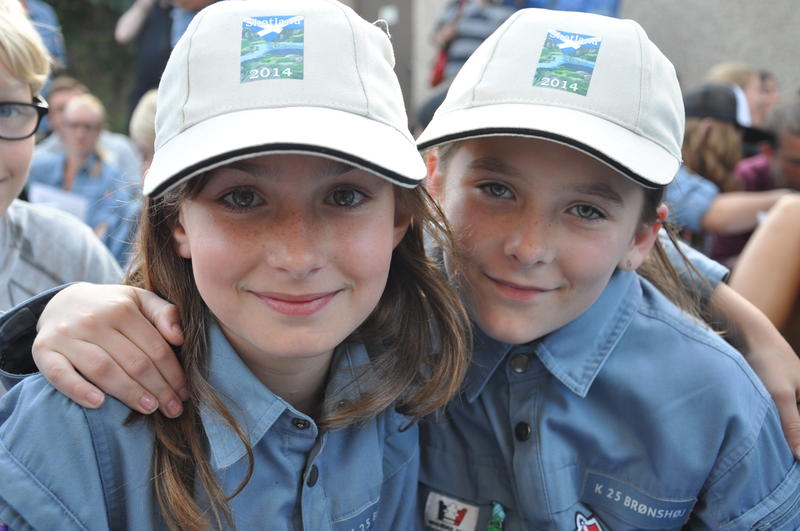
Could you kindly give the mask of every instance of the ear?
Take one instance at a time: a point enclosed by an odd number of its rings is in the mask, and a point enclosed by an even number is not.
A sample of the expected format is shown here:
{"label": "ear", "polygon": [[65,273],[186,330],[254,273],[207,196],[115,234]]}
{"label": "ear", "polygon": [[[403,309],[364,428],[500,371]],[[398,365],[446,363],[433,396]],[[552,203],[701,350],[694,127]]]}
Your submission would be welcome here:
{"label": "ear", "polygon": [[427,169],[427,175],[426,187],[429,193],[437,202],[441,202],[443,189],[443,177],[439,163],[439,151],[438,147],[433,147],[427,151],[425,156]]}
{"label": "ear", "polygon": [[662,221],[666,219],[668,213],[668,209],[666,205],[662,204],[657,209],[658,221],[641,226],[634,236],[630,247],[620,261],[618,267],[625,270],[636,270],[645,260],[657,240],[659,231],[662,226]]}
{"label": "ear", "polygon": [[183,226],[183,211],[181,210],[176,226],[172,229],[173,243],[173,248],[178,255],[184,258],[191,259],[191,253],[189,239],[187,234]]}
{"label": "ear", "polygon": [[395,210],[393,245],[393,249],[397,247],[405,235],[411,223],[411,214],[407,212],[407,209],[399,205],[398,205]]}

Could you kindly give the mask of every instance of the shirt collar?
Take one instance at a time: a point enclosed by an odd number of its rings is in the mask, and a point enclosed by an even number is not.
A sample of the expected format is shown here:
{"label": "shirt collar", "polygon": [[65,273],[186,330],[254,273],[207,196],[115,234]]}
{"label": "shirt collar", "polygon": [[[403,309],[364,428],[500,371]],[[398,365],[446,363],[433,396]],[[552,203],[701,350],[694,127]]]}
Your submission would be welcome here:
{"label": "shirt collar", "polygon": [[[632,272],[617,270],[597,300],[581,315],[566,325],[535,342],[535,351],[545,368],[566,387],[579,396],[585,397],[600,370],[633,319],[642,295],[638,274]],[[497,368],[515,346],[498,342],[476,328],[472,362],[465,385],[466,399],[471,402],[475,400]]]}
{"label": "shirt collar", "polygon": [[[208,381],[243,430],[251,446],[256,445],[287,409],[293,416],[308,419],[307,415],[299,412],[287,402],[267,388],[247,367],[229,343],[217,323],[209,325],[208,333],[210,357]],[[369,359],[365,348],[357,343],[338,346],[332,360],[329,380],[326,389],[326,400],[323,408],[327,411],[341,400],[352,400],[362,392],[369,375],[352,385],[347,385],[366,368],[369,373]],[[246,455],[246,449],[239,438],[213,409],[203,402],[200,406],[200,415],[209,444],[211,463],[214,468],[221,469],[231,466]]]}

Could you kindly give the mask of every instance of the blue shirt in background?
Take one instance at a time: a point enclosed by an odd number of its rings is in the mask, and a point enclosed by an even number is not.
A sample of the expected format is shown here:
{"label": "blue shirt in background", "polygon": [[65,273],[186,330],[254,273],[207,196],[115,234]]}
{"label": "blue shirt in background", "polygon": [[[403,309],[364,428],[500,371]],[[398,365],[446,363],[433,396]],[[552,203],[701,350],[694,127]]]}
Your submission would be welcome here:
{"label": "blue shirt in background", "polygon": [[525,345],[501,344],[477,330],[472,362],[462,396],[452,401],[445,416],[421,425],[420,509],[428,529],[485,530],[493,514],[506,531],[542,529],[598,529],[607,530],[674,529],[743,530],[747,529],[794,530],[800,528],[800,468],[786,444],[775,405],[744,359],[715,333],[692,321],[646,281],[633,272],[617,271],[598,300],[574,321],[539,340]]}
{"label": "blue shirt in background", "polygon": [[[101,239],[122,266],[128,262],[131,246],[131,239],[138,221],[139,199],[131,199],[128,183],[117,166],[106,161],[101,161],[96,155],[92,155],[82,169],[76,175],[71,192],[86,198],[89,204],[87,218],[82,220],[93,228],[103,223],[107,223],[107,228]],[[42,153],[33,158],[28,180],[28,187],[33,183],[39,183],[58,188],[63,188],[63,173],[67,155],[63,153],[56,154]]]}
{"label": "blue shirt in background", "polygon": [[669,206],[669,221],[695,234],[703,233],[702,221],[713,202],[720,193],[719,188],[709,180],[692,172],[682,164],[672,183],[665,188],[664,201]]}
{"label": "blue shirt in background", "polygon": [[609,16],[618,16],[620,0],[506,0],[506,4],[520,8],[544,8],[565,11],[577,11],[593,13]]}
{"label": "blue shirt in background", "polygon": [[[313,420],[268,390],[245,366],[216,325],[209,330],[211,357],[208,379],[243,428],[254,450],[254,477],[230,503],[237,529],[299,530],[379,530],[412,529],[416,515],[415,494],[418,477],[418,433],[415,425],[401,432],[410,420],[391,409],[362,424],[332,431],[320,431]],[[153,493],[150,465],[153,435],[146,420],[123,425],[131,410],[112,398],[97,410],[83,409],[52,388],[41,376],[33,376],[16,385],[0,402],[0,520],[14,529],[134,529],[138,531],[166,528]],[[247,464],[245,449],[237,435],[201,405],[201,417],[208,444],[211,464],[223,491],[231,494],[243,479]],[[363,388],[362,380],[348,386],[369,362],[366,350],[361,345],[345,345],[336,349],[326,393],[326,408],[355,397]]]}

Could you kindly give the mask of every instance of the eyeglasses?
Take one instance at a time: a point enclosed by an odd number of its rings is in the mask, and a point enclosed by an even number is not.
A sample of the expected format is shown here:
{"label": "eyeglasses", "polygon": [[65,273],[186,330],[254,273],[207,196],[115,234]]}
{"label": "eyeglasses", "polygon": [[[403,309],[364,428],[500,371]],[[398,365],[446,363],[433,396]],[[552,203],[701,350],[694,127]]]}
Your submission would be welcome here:
{"label": "eyeglasses", "polygon": [[84,130],[88,132],[98,132],[103,128],[102,124],[96,123],[66,121],[63,122],[63,126],[68,129],[77,130]]}
{"label": "eyeglasses", "polygon": [[25,139],[35,134],[41,120],[48,112],[48,107],[47,103],[37,96],[33,98],[33,103],[7,102],[0,102],[0,139],[7,140],[20,140]]}

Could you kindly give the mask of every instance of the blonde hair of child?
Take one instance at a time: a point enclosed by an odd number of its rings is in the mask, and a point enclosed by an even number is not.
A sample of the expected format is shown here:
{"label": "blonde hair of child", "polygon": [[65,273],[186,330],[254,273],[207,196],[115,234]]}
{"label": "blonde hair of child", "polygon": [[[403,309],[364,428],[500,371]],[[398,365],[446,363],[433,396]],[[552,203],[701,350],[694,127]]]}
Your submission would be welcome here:
{"label": "blonde hair of child", "polygon": [[134,141],[143,145],[154,146],[155,140],[155,118],[157,98],[157,89],[151,89],[142,96],[136,106],[131,116],[129,127],[129,135]]}
{"label": "blonde hair of child", "polygon": [[50,67],[50,57],[40,36],[31,23],[18,0],[0,0],[0,61],[13,77],[24,82],[29,85],[32,96],[39,93],[47,77]]}

